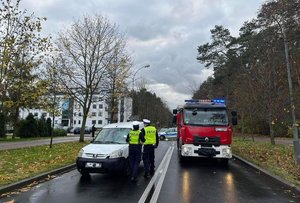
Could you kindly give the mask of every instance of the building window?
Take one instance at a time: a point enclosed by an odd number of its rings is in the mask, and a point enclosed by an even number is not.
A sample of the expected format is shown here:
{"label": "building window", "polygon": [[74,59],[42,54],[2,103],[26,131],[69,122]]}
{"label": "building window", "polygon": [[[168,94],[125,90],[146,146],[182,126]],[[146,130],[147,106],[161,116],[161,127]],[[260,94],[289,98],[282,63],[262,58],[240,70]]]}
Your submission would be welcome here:
{"label": "building window", "polygon": [[93,103],[93,109],[96,109],[97,108],[95,103],[94,105]]}
{"label": "building window", "polygon": [[103,109],[103,104],[99,104],[99,109]]}
{"label": "building window", "polygon": [[76,112],[75,111],[74,116],[76,116]]}
{"label": "building window", "polygon": [[74,124],[76,124],[76,120],[74,120]]}
{"label": "building window", "polygon": [[33,114],[35,115],[33,116],[38,117],[38,113],[37,112]]}
{"label": "building window", "polygon": [[81,120],[78,120],[78,124],[81,124]]}
{"label": "building window", "polygon": [[102,120],[98,120],[98,124],[102,124]]}
{"label": "building window", "polygon": [[101,117],[102,117],[102,112],[98,112],[98,116]]}
{"label": "building window", "polygon": [[79,116],[82,116],[81,112],[79,112]]}
{"label": "building window", "polygon": [[44,117],[47,117],[47,113],[42,113],[43,118]]}
{"label": "building window", "polygon": [[92,116],[96,116],[96,112],[92,112]]}
{"label": "building window", "polygon": [[54,123],[57,124],[58,123],[58,119],[57,121],[56,119]]}
{"label": "building window", "polygon": [[96,124],[96,120],[92,120],[92,124]]}

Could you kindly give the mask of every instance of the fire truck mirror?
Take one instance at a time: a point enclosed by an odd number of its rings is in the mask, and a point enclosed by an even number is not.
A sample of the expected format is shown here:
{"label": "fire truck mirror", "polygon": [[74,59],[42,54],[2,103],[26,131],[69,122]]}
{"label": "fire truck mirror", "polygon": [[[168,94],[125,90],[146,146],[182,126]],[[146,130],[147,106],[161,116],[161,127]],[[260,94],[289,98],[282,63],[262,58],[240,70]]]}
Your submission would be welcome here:
{"label": "fire truck mirror", "polygon": [[232,125],[237,125],[237,117],[232,117]]}
{"label": "fire truck mirror", "polygon": [[231,114],[234,118],[235,117],[237,116],[237,112],[236,111],[232,111]]}
{"label": "fire truck mirror", "polygon": [[177,122],[177,117],[175,116],[173,116],[173,124],[176,124]]}
{"label": "fire truck mirror", "polygon": [[236,111],[232,111],[231,113],[232,117],[232,125],[237,125],[237,121],[238,123],[237,118],[237,112]]}
{"label": "fire truck mirror", "polygon": [[177,114],[177,109],[173,109],[173,114]]}

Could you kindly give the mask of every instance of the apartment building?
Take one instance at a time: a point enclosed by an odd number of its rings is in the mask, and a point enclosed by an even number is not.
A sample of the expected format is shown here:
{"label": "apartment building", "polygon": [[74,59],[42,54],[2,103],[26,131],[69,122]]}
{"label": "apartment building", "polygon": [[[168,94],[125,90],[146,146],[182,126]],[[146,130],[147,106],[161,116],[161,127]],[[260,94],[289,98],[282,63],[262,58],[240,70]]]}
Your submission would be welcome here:
{"label": "apartment building", "polygon": [[[80,105],[75,101],[69,98],[65,98],[64,94],[59,96],[59,108],[60,116],[55,116],[54,123],[55,127],[58,128],[77,127],[81,127],[83,118],[83,111]],[[86,127],[92,127],[94,124],[96,128],[100,128],[107,124],[111,123],[110,118],[110,114],[109,110],[108,105],[104,100],[99,99],[97,102],[93,102],[91,105],[86,122]],[[128,97],[123,97],[118,102],[118,113],[117,117],[119,122],[124,122],[129,121],[130,117],[132,113],[132,98]],[[20,118],[25,119],[31,112],[36,118],[40,118],[43,115],[46,119],[50,117],[52,121],[52,114],[41,109],[21,109],[20,112]]]}

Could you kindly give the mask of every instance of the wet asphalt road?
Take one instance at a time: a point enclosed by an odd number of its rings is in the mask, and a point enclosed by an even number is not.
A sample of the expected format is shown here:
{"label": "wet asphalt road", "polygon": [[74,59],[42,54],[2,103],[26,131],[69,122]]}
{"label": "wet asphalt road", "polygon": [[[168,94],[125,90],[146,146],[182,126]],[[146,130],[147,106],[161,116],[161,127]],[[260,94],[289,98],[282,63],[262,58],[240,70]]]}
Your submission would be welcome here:
{"label": "wet asphalt road", "polygon": [[[292,191],[284,185],[267,176],[259,173],[254,169],[235,159],[231,160],[228,167],[224,167],[218,162],[213,160],[199,159],[191,159],[182,164],[177,161],[177,153],[176,148],[170,156],[171,158],[164,177],[162,170],[157,170],[158,178],[151,189],[150,194],[158,192],[157,202],[163,203],[168,202],[176,203],[205,202],[274,202],[300,202],[300,194],[295,191]],[[139,173],[139,181],[135,184],[130,183],[126,178],[104,174],[94,174],[87,178],[82,178],[80,174],[75,170],[67,173],[52,180],[43,183],[34,187],[30,190],[10,197],[0,199],[0,203],[12,200],[18,203],[61,203],[73,202],[76,203],[87,202],[91,203],[96,202],[138,202],[141,198],[148,184],[153,181],[144,179],[142,165],[141,163]],[[157,169],[164,157],[170,147],[174,146],[175,142],[161,142],[156,154],[156,163]],[[161,188],[159,186],[159,181],[163,182]],[[162,161],[167,165],[168,161]],[[147,201],[152,197],[148,197]]]}

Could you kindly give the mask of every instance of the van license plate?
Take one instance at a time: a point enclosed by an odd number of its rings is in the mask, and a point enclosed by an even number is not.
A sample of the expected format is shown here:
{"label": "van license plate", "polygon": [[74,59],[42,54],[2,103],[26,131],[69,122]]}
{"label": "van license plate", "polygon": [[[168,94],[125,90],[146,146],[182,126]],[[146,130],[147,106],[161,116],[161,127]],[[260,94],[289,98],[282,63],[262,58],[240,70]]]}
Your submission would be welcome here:
{"label": "van license plate", "polygon": [[86,163],[86,167],[91,168],[101,168],[102,164],[100,163],[88,163],[90,162]]}

